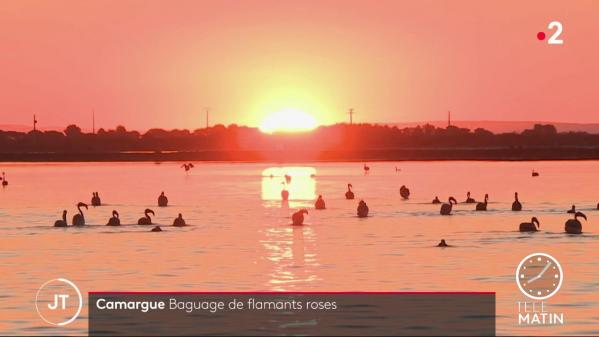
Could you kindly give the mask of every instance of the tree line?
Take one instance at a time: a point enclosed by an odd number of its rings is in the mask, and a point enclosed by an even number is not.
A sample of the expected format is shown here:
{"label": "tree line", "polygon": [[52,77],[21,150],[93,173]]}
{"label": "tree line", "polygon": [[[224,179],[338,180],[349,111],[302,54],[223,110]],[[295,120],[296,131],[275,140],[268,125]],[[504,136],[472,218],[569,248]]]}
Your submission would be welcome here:
{"label": "tree line", "polygon": [[556,126],[538,124],[519,133],[493,133],[485,129],[479,128],[472,130],[455,126],[440,128],[427,124],[415,127],[401,128],[394,126],[371,124],[338,124],[319,127],[311,132],[266,134],[255,128],[232,124],[228,126],[221,125],[195,130],[177,129],[173,130],[151,129],[143,133],[127,130],[123,125],[110,130],[100,129],[95,133],[85,133],[77,125],[69,125],[62,131],[32,131],[28,132],[0,131],[0,152],[9,153],[44,152],[89,152],[162,151],[217,151],[240,150],[278,150],[309,149],[322,151],[409,148],[497,148],[542,147],[599,147],[599,134],[591,134],[584,132],[557,132]]}

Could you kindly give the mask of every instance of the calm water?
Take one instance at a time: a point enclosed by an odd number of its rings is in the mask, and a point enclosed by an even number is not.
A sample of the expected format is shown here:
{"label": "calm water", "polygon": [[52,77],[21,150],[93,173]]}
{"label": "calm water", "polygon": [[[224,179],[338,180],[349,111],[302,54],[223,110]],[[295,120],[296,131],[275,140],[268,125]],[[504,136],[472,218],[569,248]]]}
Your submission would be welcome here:
{"label": "calm water", "polygon": [[[46,326],[38,317],[34,308],[34,296],[41,283],[60,276],[74,281],[82,291],[258,291],[263,290],[334,291],[497,291],[497,334],[599,334],[599,211],[594,210],[599,199],[599,161],[579,162],[427,162],[371,163],[371,174],[364,176],[360,163],[299,164],[291,166],[259,164],[198,164],[188,175],[175,163],[135,163],[1,164],[11,185],[0,191],[0,334],[85,334],[87,330],[87,309],[76,322],[61,330]],[[566,277],[560,292],[547,301],[552,309],[565,312],[565,326],[532,328],[517,326],[516,302],[525,300],[514,282],[514,271],[521,258],[533,252],[546,252],[560,260]],[[154,222],[169,226],[180,211],[191,226],[184,228],[163,227],[164,233],[148,233],[149,227],[131,225],[118,228],[104,226],[114,208],[120,212],[122,224],[134,224],[148,206],[156,212]],[[91,208],[84,214],[89,225],[84,228],[52,228],[64,208],[68,210],[69,224],[78,201],[89,202],[93,191],[99,191],[106,206]],[[463,201],[468,190],[479,200],[488,192],[490,196],[489,212],[473,212],[474,205],[458,204],[450,217],[439,216],[439,206],[429,204],[436,194],[444,201],[450,194]],[[581,237],[563,234],[563,225],[569,216],[564,211],[574,203],[588,216]],[[534,217],[541,219],[541,232],[523,235],[517,231],[519,223]],[[290,205],[282,205],[279,198],[283,173],[292,174]],[[309,208],[306,227],[289,227],[291,213],[299,207]],[[369,204],[372,217],[363,220],[355,217],[357,202],[361,197]],[[518,190],[525,211],[510,212],[514,192]],[[313,211],[313,201],[318,194],[324,195],[328,210]],[[167,208],[155,207],[159,191],[165,191],[171,204]],[[409,201],[401,201],[398,190],[403,183],[413,192]],[[357,200],[344,200],[345,185],[352,182]],[[456,247],[443,249],[434,247],[442,237]],[[534,167],[542,176],[533,179],[529,174]]]}

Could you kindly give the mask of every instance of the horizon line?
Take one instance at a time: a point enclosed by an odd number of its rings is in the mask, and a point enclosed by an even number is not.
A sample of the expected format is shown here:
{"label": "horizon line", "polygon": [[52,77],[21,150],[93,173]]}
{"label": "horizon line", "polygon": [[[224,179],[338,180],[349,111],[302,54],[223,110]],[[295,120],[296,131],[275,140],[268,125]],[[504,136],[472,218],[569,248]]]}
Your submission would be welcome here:
{"label": "horizon line", "polygon": [[[486,120],[482,119],[478,120],[474,119],[470,120],[452,120],[452,126],[459,127],[458,123],[526,123],[547,124],[558,125],[599,126],[599,121],[595,122],[583,122],[540,120]],[[130,129],[126,126],[122,124],[116,124],[113,128],[107,127],[95,126],[95,134],[101,129],[106,130],[113,130],[120,126],[125,127],[127,131],[131,131],[146,132],[153,129],[161,129],[166,131],[181,130],[187,130],[192,131],[210,128],[220,125],[227,127],[235,124],[239,127],[243,127],[259,129],[259,126],[245,125],[232,122],[227,124],[221,123],[216,123],[208,127],[198,127],[194,128],[178,127],[165,128],[161,127],[150,127],[138,129],[132,128]],[[428,124],[435,126],[438,124],[446,125],[448,120],[421,120],[419,121],[389,122],[354,122],[353,125],[360,125],[397,126],[410,124],[422,126]],[[24,124],[0,124],[0,131],[11,132],[29,132],[34,130],[31,126]],[[53,125],[45,127],[36,126],[37,131],[58,131],[62,132],[67,127],[71,125],[75,125],[85,132],[92,133],[93,127],[83,127],[74,123],[69,123],[63,126],[59,126]],[[342,121],[328,124],[319,124],[314,129],[301,131],[294,131],[293,133],[311,132],[321,127],[326,127],[338,125],[352,125],[346,121]],[[10,128],[4,129],[6,127]]]}

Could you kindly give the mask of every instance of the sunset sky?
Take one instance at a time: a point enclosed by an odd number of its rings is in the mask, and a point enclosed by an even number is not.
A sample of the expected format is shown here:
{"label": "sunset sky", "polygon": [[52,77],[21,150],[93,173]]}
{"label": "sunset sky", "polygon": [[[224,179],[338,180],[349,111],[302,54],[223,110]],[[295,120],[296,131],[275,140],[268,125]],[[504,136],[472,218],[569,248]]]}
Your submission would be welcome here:
{"label": "sunset sky", "polygon": [[[196,129],[204,126],[204,107],[210,107],[212,123],[259,125],[270,115],[290,110],[311,114],[319,125],[347,121],[347,108],[354,107],[356,122],[400,122],[443,119],[449,109],[457,120],[531,120],[599,122],[599,1],[380,1],[332,1],[238,0],[202,1],[0,1],[0,124],[30,124],[32,115],[37,113],[40,128],[74,123],[91,129],[91,110],[96,109],[96,127],[114,128],[118,123],[140,131],[151,127]],[[563,22],[562,45],[549,45],[535,37],[540,30],[551,36],[547,26],[553,19]]]}

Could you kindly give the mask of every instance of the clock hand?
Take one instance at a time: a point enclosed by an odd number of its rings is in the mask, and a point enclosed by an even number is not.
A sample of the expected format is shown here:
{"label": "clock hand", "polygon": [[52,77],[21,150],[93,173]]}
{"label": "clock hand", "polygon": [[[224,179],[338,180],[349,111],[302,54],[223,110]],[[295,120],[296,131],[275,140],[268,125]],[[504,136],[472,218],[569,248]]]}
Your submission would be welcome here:
{"label": "clock hand", "polygon": [[528,283],[529,284],[541,278],[542,276],[552,264],[552,262],[549,262],[542,270],[539,274],[533,277],[527,281]]}
{"label": "clock hand", "polygon": [[549,268],[552,264],[552,262],[549,262],[543,269],[538,276],[541,277],[542,277],[542,276]]}

